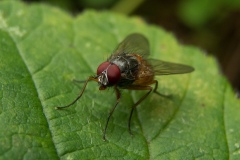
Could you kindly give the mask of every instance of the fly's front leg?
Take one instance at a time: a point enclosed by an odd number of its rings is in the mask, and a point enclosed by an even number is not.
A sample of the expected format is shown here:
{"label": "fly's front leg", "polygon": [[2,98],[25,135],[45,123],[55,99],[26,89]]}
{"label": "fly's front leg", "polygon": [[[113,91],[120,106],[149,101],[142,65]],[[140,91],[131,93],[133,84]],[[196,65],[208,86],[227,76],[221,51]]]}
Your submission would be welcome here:
{"label": "fly's front leg", "polygon": [[89,77],[85,82],[85,83],[79,95],[80,96],[77,96],[75,100],[74,100],[69,104],[65,106],[59,107],[55,107],[55,109],[59,109],[58,110],[67,108],[71,106],[77,102],[81,97],[82,96],[89,81],[96,81],[98,80],[94,77]]}

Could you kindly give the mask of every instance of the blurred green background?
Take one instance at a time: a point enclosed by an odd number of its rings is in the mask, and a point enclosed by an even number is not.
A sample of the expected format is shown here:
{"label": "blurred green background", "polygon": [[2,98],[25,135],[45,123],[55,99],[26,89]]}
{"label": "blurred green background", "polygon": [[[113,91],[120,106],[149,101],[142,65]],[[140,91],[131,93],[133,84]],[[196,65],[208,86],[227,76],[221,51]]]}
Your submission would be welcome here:
{"label": "blurred green background", "polygon": [[183,44],[193,45],[199,47],[207,53],[213,55],[218,59],[221,70],[228,78],[235,89],[240,90],[240,0],[162,0],[23,0],[26,2],[41,2],[60,7],[74,15],[81,13],[84,10],[88,8],[99,10],[108,10],[132,16],[133,15],[140,16],[148,23],[158,25],[175,34],[179,41]]}

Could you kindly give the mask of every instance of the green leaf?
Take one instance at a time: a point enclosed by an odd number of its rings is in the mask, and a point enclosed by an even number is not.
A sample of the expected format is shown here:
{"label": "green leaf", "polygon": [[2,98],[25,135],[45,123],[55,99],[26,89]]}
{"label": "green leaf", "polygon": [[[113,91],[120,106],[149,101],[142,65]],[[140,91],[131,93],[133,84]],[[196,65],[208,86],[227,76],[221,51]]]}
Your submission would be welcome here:
{"label": "green leaf", "polygon": [[[240,102],[235,97],[228,82],[219,73],[215,60],[211,57],[204,54],[198,49],[181,45],[175,40],[174,36],[157,27],[148,25],[138,18],[130,18],[106,12],[87,11],[75,18],[55,8],[39,4],[27,5],[19,2],[1,1],[0,6],[0,126],[0,159],[129,159],[240,159],[240,115]],[[131,107],[144,93],[143,91],[123,91],[121,101],[109,123],[105,143],[102,139],[102,133],[109,112],[116,101],[115,94],[111,89],[100,92],[96,83],[89,83],[83,96],[74,106],[64,110],[55,110],[55,106],[63,106],[72,101],[80,92],[83,84],[72,84],[72,79],[86,80],[89,75],[94,75],[99,64],[107,58],[118,43],[129,34],[135,32],[143,33],[149,39],[151,47],[151,57],[167,61],[187,64],[195,67],[195,71],[191,74],[156,77],[160,84],[158,90],[164,94],[171,94],[172,98],[168,99],[152,94],[142,103],[138,107],[133,115],[132,124],[133,137],[129,135],[127,125]]]}

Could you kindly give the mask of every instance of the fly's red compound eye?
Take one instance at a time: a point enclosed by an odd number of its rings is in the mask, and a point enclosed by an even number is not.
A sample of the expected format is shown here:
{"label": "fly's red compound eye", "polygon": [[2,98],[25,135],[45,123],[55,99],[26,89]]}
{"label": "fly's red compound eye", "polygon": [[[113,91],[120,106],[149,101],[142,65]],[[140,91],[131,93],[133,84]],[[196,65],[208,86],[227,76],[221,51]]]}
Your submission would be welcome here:
{"label": "fly's red compound eye", "polygon": [[121,76],[121,72],[118,66],[114,64],[112,64],[112,65],[108,67],[107,74],[108,80],[110,84],[116,84],[119,80]]}
{"label": "fly's red compound eye", "polygon": [[97,75],[101,74],[103,71],[107,69],[110,64],[110,62],[102,62],[104,63],[100,64],[97,70]]}

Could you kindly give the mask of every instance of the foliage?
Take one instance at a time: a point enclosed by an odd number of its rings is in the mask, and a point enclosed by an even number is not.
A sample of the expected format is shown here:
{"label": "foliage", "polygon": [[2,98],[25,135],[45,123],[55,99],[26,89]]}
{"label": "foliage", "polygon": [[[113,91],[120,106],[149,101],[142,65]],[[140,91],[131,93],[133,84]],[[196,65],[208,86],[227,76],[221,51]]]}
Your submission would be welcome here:
{"label": "foliage", "polygon": [[[146,25],[140,18],[128,18],[108,12],[87,11],[74,18],[59,9],[40,4],[27,5],[19,2],[0,1],[0,115],[0,159],[149,159],[240,159],[240,136],[239,118],[240,102],[236,98],[226,80],[219,74],[215,60],[193,47],[189,47],[178,44],[174,37],[160,28]],[[165,99],[152,93],[135,111],[132,123],[133,137],[128,134],[127,122],[132,103],[137,101],[143,92],[122,91],[123,97],[110,122],[107,132],[107,142],[102,141],[102,133],[108,113],[115,102],[115,95],[111,90],[103,92],[98,91],[97,84],[89,84],[83,96],[76,105],[65,110],[55,110],[54,107],[67,104],[77,96],[82,85],[77,86],[72,83],[72,79],[85,79],[90,75],[95,73],[98,65],[107,58],[117,44],[127,35],[134,32],[138,32],[147,36],[151,45],[151,57],[194,66],[195,72],[191,74],[156,77],[160,84],[159,91],[164,94],[172,94],[172,99]]]}

